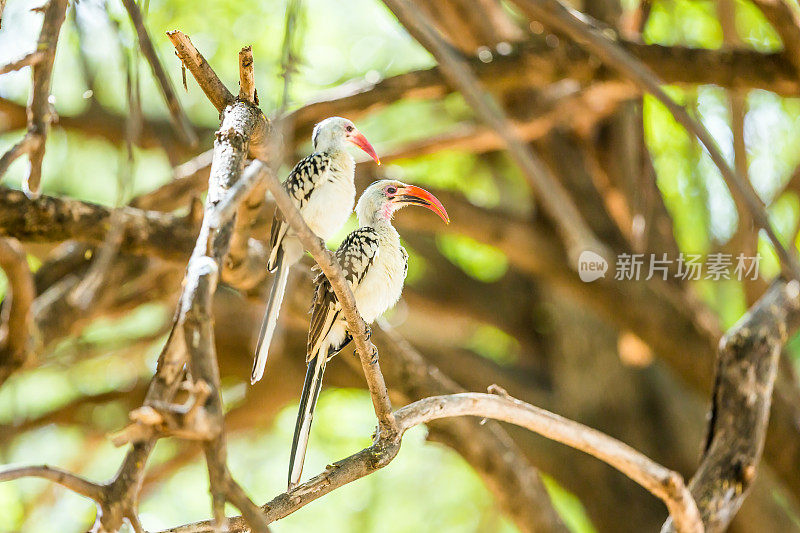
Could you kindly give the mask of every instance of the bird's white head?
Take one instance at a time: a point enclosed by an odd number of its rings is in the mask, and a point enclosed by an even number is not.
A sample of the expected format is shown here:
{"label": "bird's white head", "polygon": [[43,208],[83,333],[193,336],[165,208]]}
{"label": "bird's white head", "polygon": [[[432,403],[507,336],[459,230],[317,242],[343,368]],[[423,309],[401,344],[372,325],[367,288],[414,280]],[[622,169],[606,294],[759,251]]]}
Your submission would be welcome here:
{"label": "bird's white head", "polygon": [[380,161],[374,149],[363,134],[359,132],[351,120],[340,117],[330,117],[316,124],[312,134],[312,141],[314,152],[328,152],[344,151],[347,143],[351,143],[357,146],[363,150],[380,165]]}
{"label": "bird's white head", "polygon": [[369,225],[379,221],[390,221],[396,211],[408,205],[416,205],[428,208],[433,211],[449,225],[449,217],[442,203],[431,193],[417,186],[409,185],[397,180],[380,180],[372,183],[361,196],[356,207],[356,211],[360,225]]}

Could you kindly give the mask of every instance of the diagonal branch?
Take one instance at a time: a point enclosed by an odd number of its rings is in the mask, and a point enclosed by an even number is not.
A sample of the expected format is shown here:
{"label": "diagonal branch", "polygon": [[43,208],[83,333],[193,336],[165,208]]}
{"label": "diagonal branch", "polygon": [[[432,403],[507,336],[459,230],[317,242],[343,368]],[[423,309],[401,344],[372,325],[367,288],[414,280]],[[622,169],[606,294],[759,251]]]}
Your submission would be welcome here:
{"label": "diagonal branch", "polygon": [[407,0],[384,0],[384,2],[406,28],[436,59],[443,76],[458,89],[477,115],[502,138],[512,158],[520,168],[549,216],[554,220],[565,242],[572,264],[577,265],[577,259],[582,251],[589,249],[605,255],[606,248],[597,238],[586,224],[581,213],[564,187],[537,156],[524,143],[513,127],[511,122],[493,96],[484,90],[477,78],[470,69],[469,64],[442,39],[422,12],[412,7]]}
{"label": "diagonal branch", "polygon": [[141,11],[134,0],[121,0],[128,13],[136,32],[140,48],[151,67],[154,76],[157,81],[168,108],[173,126],[185,142],[191,146],[197,145],[198,140],[193,128],[178,99],[171,83],[161,63],[145,26]]}
{"label": "diagonal branch", "polygon": [[42,61],[47,55],[45,51],[41,50],[37,50],[28,54],[1,67],[0,68],[0,75],[15,71],[25,67],[35,65]]}
{"label": "diagonal branch", "polygon": [[217,110],[221,113],[227,105],[231,104],[236,99],[233,95],[225,86],[202,55],[197,51],[188,36],[177,30],[167,32],[167,36],[173,44],[182,63],[191,73],[206,95]]}
{"label": "diagonal branch", "polygon": [[512,0],[530,19],[538,19],[563,32],[584,46],[614,68],[629,78],[644,90],[654,95],[670,112],[680,124],[699,139],[706,149],[730,188],[737,190],[744,200],[756,224],[765,231],[779,257],[785,273],[795,279],[800,279],[800,267],[794,254],[790,253],[780,241],[770,221],[763,202],[759,197],[748,180],[731,168],[711,135],[701,124],[691,117],[685,109],[670,98],[662,88],[663,83],[651,69],[631,55],[615,41],[611,40],[590,17],[567,8],[557,0]]}

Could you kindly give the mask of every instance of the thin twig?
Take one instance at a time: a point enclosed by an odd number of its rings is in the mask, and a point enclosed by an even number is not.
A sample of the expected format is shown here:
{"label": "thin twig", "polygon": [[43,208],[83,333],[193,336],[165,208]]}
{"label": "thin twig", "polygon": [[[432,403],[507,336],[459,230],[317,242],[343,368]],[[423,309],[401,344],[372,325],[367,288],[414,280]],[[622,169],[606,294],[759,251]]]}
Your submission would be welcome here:
{"label": "thin twig", "polygon": [[192,126],[181,105],[176,95],[173,87],[159,59],[146,28],[140,11],[134,0],[122,0],[136,31],[140,48],[151,67],[153,74],[157,81],[170,113],[174,128],[191,147],[197,145],[198,140]]}
{"label": "thin twig", "polygon": [[[45,51],[45,57],[33,66],[33,85],[28,105],[28,129],[25,137],[31,137],[31,142],[27,151],[30,162],[29,171],[22,184],[23,189],[28,197],[35,197],[39,195],[43,160],[45,151],[45,145],[48,129],[55,116],[50,102],[52,73],[57,44],[60,30],[65,18],[68,5],[67,0],[50,0],[45,10],[41,33],[37,42],[37,50]],[[4,172],[5,168],[0,163],[0,172]]]}
{"label": "thin twig", "polygon": [[12,467],[0,469],[0,482],[15,480],[27,477],[35,477],[50,480],[71,490],[76,493],[96,501],[101,501],[103,497],[103,487],[95,483],[90,482],[74,474],[46,465],[36,466]]}
{"label": "thin twig", "polygon": [[38,50],[28,54],[1,67],[0,68],[0,75],[10,72],[18,70],[27,66],[32,66],[37,64],[45,58],[46,52],[42,50]]}

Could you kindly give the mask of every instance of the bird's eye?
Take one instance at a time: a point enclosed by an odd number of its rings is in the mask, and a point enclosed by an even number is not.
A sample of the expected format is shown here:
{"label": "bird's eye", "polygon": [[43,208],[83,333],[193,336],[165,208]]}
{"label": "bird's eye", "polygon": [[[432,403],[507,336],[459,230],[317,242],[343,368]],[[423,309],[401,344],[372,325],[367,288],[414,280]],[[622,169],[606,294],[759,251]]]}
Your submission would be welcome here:
{"label": "bird's eye", "polygon": [[386,190],[387,194],[394,194],[397,192],[397,188],[393,186],[389,186]]}
{"label": "bird's eye", "polygon": [[355,128],[351,125],[349,125],[345,128],[348,133],[353,131],[354,129]]}

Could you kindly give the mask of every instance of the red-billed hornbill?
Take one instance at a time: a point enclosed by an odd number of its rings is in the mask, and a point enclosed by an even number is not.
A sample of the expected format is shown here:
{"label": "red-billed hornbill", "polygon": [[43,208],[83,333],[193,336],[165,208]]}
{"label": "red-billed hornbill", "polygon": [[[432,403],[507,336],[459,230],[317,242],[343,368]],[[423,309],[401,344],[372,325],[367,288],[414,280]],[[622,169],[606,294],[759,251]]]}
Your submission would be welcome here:
{"label": "red-billed hornbill", "polygon": [[[330,117],[317,124],[312,133],[313,154],[298,162],[283,185],[311,230],[323,240],[329,239],[343,226],[352,211],[355,198],[354,171],[355,165],[353,158],[347,151],[347,144],[351,143],[362,149],[380,165],[379,159],[372,146],[350,120],[338,117]],[[259,336],[250,384],[255,384],[263,375],[269,348],[276,326],[290,268],[300,260],[304,251],[300,242],[276,209],[272,225],[270,240],[271,250],[267,265],[270,272],[274,272],[274,278]]]}
{"label": "red-billed hornbill", "polygon": [[[448,224],[449,218],[445,209],[436,197],[423,189],[394,180],[379,180],[370,185],[361,196],[356,207],[359,227],[348,235],[336,251],[336,257],[353,292],[358,311],[368,325],[395,304],[401,295],[407,271],[407,254],[400,241],[400,236],[391,223],[394,212],[408,205],[420,205],[433,210]],[[311,310],[311,320],[307,344],[307,369],[292,446],[289,470],[289,489],[296,485],[301,475],[315,406],[318,398],[327,361],[341,350],[351,339],[340,305],[326,277],[320,272],[315,279],[316,289]]]}

